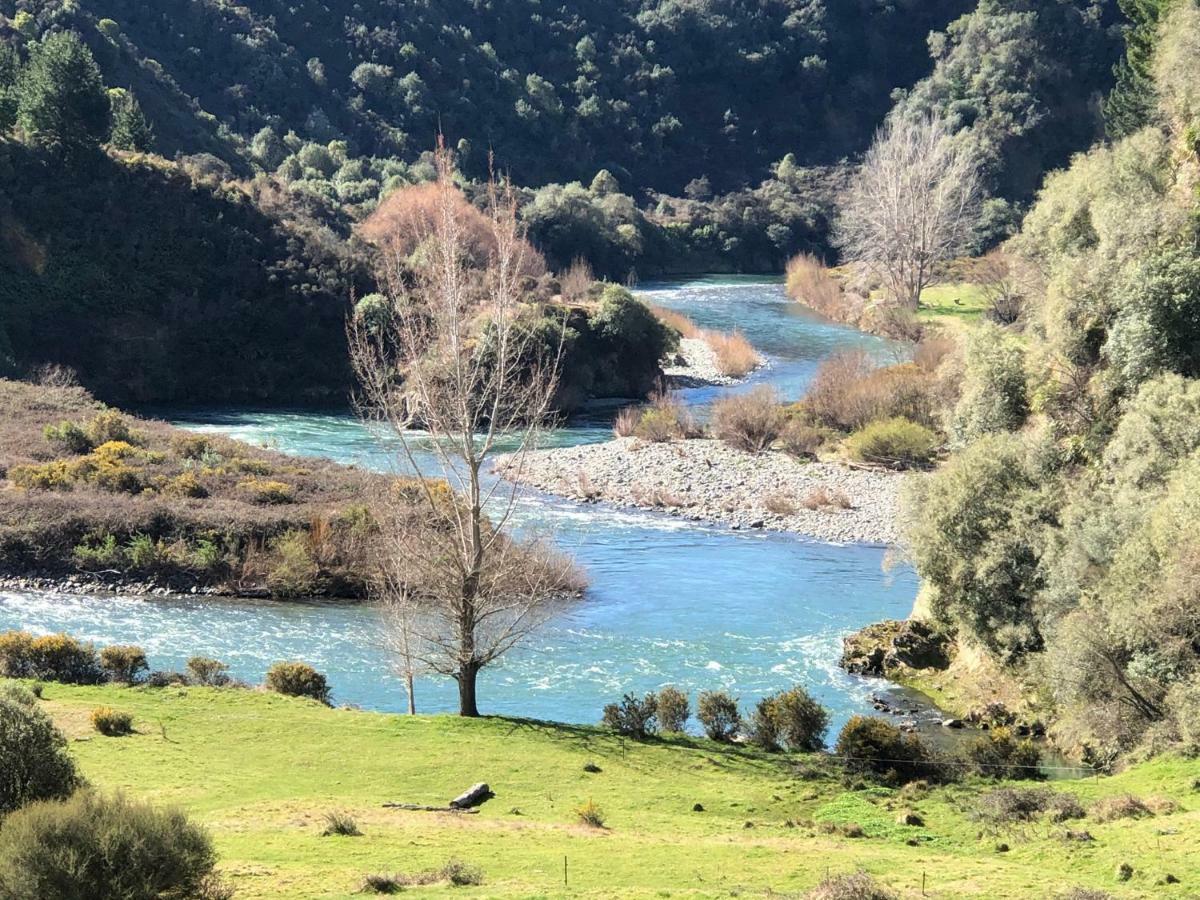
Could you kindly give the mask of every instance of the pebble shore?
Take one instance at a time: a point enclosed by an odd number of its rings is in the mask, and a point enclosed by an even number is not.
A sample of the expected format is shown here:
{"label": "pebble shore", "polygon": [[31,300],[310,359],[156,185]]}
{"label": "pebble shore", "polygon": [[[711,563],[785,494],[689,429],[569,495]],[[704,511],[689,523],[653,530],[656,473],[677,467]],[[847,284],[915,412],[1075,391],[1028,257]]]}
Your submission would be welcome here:
{"label": "pebble shore", "polygon": [[[884,471],[857,469],[835,463],[803,462],[775,450],[758,455],[731,448],[716,440],[702,438],[653,444],[634,438],[618,438],[604,443],[533,451],[526,455],[520,472],[515,472],[511,458],[498,458],[495,470],[505,477],[546,492],[585,502],[606,502],[621,506],[655,510],[686,519],[740,529],[761,529],[790,532],[827,542],[891,545],[897,541],[898,492],[906,478],[918,476]],[[821,491],[849,502],[848,508],[832,506],[807,507]]]}
{"label": "pebble shore", "polygon": [[744,381],[745,377],[737,378],[723,374],[718,367],[715,353],[703,338],[682,338],[679,343],[679,347],[674,359],[665,360],[662,369],[668,386],[670,390],[714,386],[728,386]]}

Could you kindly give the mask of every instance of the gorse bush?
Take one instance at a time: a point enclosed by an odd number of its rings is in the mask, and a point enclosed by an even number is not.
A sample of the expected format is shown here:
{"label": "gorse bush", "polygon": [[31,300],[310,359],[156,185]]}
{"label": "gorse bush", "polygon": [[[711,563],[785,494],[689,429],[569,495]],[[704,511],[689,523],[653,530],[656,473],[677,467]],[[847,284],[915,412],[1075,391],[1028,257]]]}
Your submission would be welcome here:
{"label": "gorse bush", "polygon": [[878,463],[897,468],[907,468],[928,463],[934,456],[939,442],[936,434],[926,427],[901,417],[897,417],[872,423],[853,433],[846,439],[845,446],[851,457],[860,461]]}
{"label": "gorse bush", "polygon": [[775,391],[768,386],[759,386],[748,392],[723,398],[713,405],[712,416],[712,430],[715,436],[732,447],[754,453],[759,453],[767,449],[779,436],[785,425],[785,415]]}
{"label": "gorse bush", "polygon": [[7,817],[0,833],[0,895],[10,900],[122,900],[160,900],[167,897],[212,900],[230,896],[214,878],[215,853],[208,835],[177,810],[163,810],[118,796],[104,797],[82,790],[67,800],[31,803]]}
{"label": "gorse bush", "polygon": [[590,799],[575,809],[575,812],[577,817],[582,824],[595,828],[600,828],[604,827],[605,821],[605,816],[601,807]]}
{"label": "gorse bush", "polygon": [[105,680],[105,674],[94,648],[64,634],[56,634],[37,637],[21,631],[10,631],[0,634],[0,676],[15,678],[30,678],[79,684],[97,684]]}
{"label": "gorse bush", "polygon": [[651,692],[641,699],[631,694],[626,694],[619,703],[605,705],[603,710],[602,723],[619,734],[637,739],[643,739],[656,732],[659,726],[656,717],[657,697]]}
{"label": "gorse bush", "polygon": [[984,736],[980,737],[968,744],[964,751],[964,755],[978,774],[997,778],[1016,779],[1036,779],[1041,777],[1040,765],[1041,759],[1040,752],[1031,740],[1017,740],[1008,727],[994,727]]}
{"label": "gorse bush", "polygon": [[33,801],[64,798],[69,795],[83,782],[67,749],[67,741],[46,713],[39,708],[33,695],[27,691],[9,689],[0,692],[0,819],[17,808]]}
{"label": "gorse bush", "polygon": [[101,649],[99,658],[101,667],[107,672],[110,679],[120,683],[131,684],[138,680],[139,676],[150,668],[145,654],[140,647],[133,645],[113,645]]}
{"label": "gorse bush", "polygon": [[835,753],[848,773],[869,775],[887,784],[901,784],[920,779],[939,780],[947,774],[935,762],[919,737],[906,734],[895,726],[879,718],[855,715],[843,726],[835,746]]}
{"label": "gorse bush", "polygon": [[241,481],[238,486],[249,498],[252,502],[265,505],[271,505],[288,504],[294,502],[295,494],[293,486],[284,482],[251,478]]}
{"label": "gorse bush", "polygon": [[657,721],[661,731],[671,733],[682,733],[690,716],[690,707],[688,697],[686,693],[673,686],[668,685],[663,687],[657,692],[655,709]]}
{"label": "gorse bush", "polygon": [[306,663],[295,661],[275,663],[267,672],[265,685],[269,690],[289,696],[305,697],[329,704],[330,690],[325,676]]}
{"label": "gorse bush", "polygon": [[128,735],[133,731],[133,717],[128,713],[105,706],[94,708],[89,717],[94,729],[102,735],[113,737]]}
{"label": "gorse bush", "polygon": [[736,699],[732,697],[725,691],[704,691],[698,695],[696,716],[708,738],[717,741],[730,742],[740,729],[742,722]]}
{"label": "gorse bush", "polygon": [[772,750],[786,748],[793,751],[804,752],[819,750],[824,746],[824,735],[828,727],[829,716],[826,710],[800,685],[789,690],[776,693],[760,700],[751,716],[749,735],[753,742],[766,749]]}
{"label": "gorse bush", "polygon": [[196,683],[204,686],[219,687],[227,685],[231,680],[228,672],[229,668],[227,664],[211,658],[200,656],[193,656],[187,662],[186,666],[188,674]]}

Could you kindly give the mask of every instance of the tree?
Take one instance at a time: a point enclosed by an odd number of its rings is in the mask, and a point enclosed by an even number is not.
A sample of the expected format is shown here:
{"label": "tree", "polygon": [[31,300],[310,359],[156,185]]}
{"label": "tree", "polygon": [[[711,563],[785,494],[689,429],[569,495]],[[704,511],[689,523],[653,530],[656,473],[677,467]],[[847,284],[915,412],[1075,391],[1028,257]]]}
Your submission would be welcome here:
{"label": "tree", "polygon": [[[369,423],[382,426],[394,436],[401,466],[420,473],[419,453],[430,452],[446,481],[418,478],[395,488],[412,492],[427,514],[423,523],[382,521],[384,546],[399,577],[384,579],[378,588],[390,599],[390,631],[403,630],[404,655],[421,666],[457,680],[460,715],[478,716],[476,681],[480,670],[502,657],[557,611],[567,590],[579,588],[573,565],[537,542],[517,541],[506,531],[515,500],[515,482],[486,481],[484,467],[500,446],[512,449],[505,464],[518,470],[549,412],[558,379],[565,327],[559,322],[557,346],[548,347],[523,314],[522,278],[529,247],[516,217],[512,193],[506,185],[491,184],[486,218],[491,240],[482,261],[473,255],[469,229],[461,215],[461,196],[454,184],[452,154],[439,144],[434,216],[416,218],[408,228],[421,230],[420,251],[406,258],[400,249],[407,241],[384,241],[381,281],[387,286],[387,316],[374,315],[370,324],[352,316],[348,326],[352,360],[360,383],[359,411]],[[411,431],[421,427],[429,438],[420,442]]]}
{"label": "tree", "polygon": [[933,116],[910,122],[892,116],[881,128],[847,191],[841,198],[836,238],[847,260],[868,270],[883,280],[892,300],[916,310],[923,288],[932,281],[935,264],[955,256],[967,242],[979,211],[979,179],[977,163],[967,148],[952,139],[942,119]]}
{"label": "tree", "polygon": [[17,109],[17,102],[16,85],[19,69],[19,58],[14,47],[6,44],[0,44],[0,133],[7,132],[16,123]]}
{"label": "tree", "polygon": [[111,125],[108,142],[117,149],[132,151],[145,151],[151,148],[154,138],[153,131],[134,94],[124,89],[117,88],[108,91],[111,108]]}
{"label": "tree", "polygon": [[74,32],[60,32],[47,36],[30,48],[29,60],[21,73],[18,85],[18,124],[34,142],[42,146],[71,153],[96,145],[108,135],[110,114],[109,100],[103,85],[100,72],[91,53]]}

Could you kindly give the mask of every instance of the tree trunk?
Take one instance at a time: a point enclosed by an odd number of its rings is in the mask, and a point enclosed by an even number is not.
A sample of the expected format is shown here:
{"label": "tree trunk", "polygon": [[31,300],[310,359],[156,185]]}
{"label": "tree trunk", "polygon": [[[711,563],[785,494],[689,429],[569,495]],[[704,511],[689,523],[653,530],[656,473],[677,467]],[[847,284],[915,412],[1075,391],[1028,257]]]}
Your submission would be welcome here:
{"label": "tree trunk", "polygon": [[479,717],[479,713],[476,698],[476,684],[479,667],[472,663],[462,665],[456,677],[459,689],[459,696],[460,708],[459,715],[465,717]]}
{"label": "tree trunk", "polygon": [[411,671],[406,671],[405,677],[407,696],[407,702],[408,714],[411,716],[416,714],[415,704],[414,681],[414,677]]}

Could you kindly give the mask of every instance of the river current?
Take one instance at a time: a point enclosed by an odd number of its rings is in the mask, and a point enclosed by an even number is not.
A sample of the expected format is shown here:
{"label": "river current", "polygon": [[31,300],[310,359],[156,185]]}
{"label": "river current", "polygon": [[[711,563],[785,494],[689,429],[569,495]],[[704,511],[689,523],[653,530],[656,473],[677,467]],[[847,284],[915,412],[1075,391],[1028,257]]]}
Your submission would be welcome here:
{"label": "river current", "polygon": [[[570,611],[480,677],[481,711],[578,723],[597,722],[604,703],[672,683],[691,691],[727,687],[748,708],[765,693],[802,682],[831,710],[834,730],[852,713],[870,711],[870,694],[897,693],[882,682],[849,676],[837,667],[843,635],[872,621],[909,614],[918,580],[906,566],[887,570],[884,547],[822,544],[791,535],[738,531],[683,522],[665,514],[635,512],[532,495],[519,501],[521,527],[547,527],[587,572],[592,587]],[[133,642],[145,647],[155,668],[181,668],[187,656],[202,654],[226,660],[236,676],[258,682],[273,661],[302,658],[328,674],[336,702],[383,710],[403,710],[404,692],[378,635],[378,618],[371,606],[0,592],[0,629],[63,630],[98,643]],[[642,286],[638,291],[646,300],[684,312],[703,327],[741,330],[770,360],[742,386],[684,390],[684,400],[701,408],[721,393],[769,382],[787,399],[799,398],[821,359],[841,349],[862,348],[885,358],[899,351],[879,339],[818,319],[787,299],[778,281],[721,277]],[[219,432],[284,450],[377,467],[387,466],[388,453],[349,415],[240,410],[173,413],[169,417],[182,427]],[[610,411],[592,410],[549,436],[554,445],[606,440]],[[445,680],[421,678],[416,689],[418,712],[453,710],[456,692]]]}

